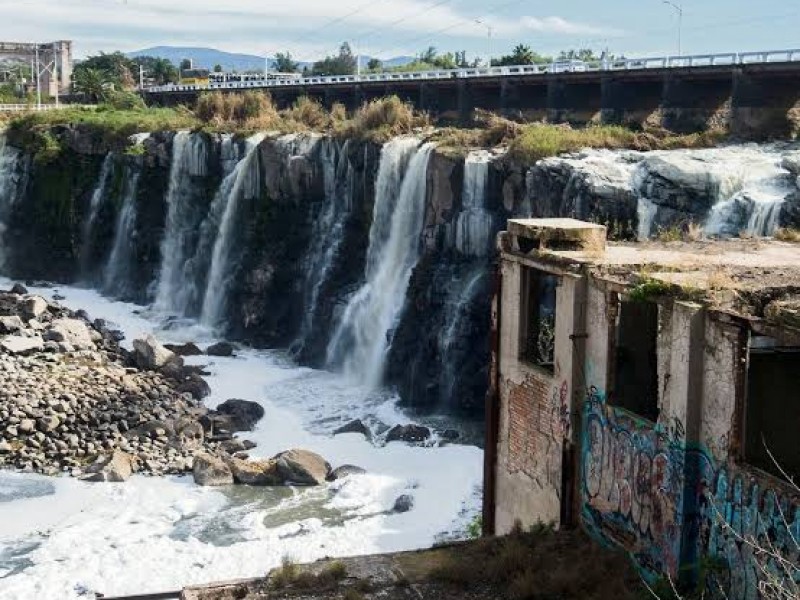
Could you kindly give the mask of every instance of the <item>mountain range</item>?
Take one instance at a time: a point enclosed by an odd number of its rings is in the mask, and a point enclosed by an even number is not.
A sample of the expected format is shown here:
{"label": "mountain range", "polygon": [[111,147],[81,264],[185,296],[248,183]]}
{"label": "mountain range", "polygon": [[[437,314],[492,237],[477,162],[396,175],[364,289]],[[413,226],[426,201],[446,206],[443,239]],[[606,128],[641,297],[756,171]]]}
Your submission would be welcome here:
{"label": "mountain range", "polygon": [[[128,57],[152,56],[166,59],[178,66],[183,59],[191,59],[195,67],[212,69],[217,63],[226,71],[264,71],[265,57],[255,55],[227,52],[211,48],[198,47],[158,46],[126,53]],[[392,67],[405,65],[413,61],[415,57],[407,56],[399,56],[381,62],[386,67]],[[359,59],[364,68],[372,57],[362,56]],[[310,66],[312,62],[300,62],[300,67]]]}

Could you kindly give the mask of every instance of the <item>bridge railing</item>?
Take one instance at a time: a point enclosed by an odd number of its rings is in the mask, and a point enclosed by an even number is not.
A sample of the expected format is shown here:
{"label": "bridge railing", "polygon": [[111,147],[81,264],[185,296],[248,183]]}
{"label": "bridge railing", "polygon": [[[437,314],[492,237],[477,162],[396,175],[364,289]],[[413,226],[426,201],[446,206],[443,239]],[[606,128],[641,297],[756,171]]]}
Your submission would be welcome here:
{"label": "bridge railing", "polygon": [[74,107],[74,105],[61,104],[57,105],[53,104],[44,104],[40,105],[34,104],[0,104],[0,112],[20,112],[41,111],[59,109],[70,107]]}
{"label": "bridge railing", "polygon": [[558,61],[546,64],[493,67],[478,67],[461,69],[408,72],[391,72],[360,75],[326,76],[315,76],[298,79],[283,79],[211,83],[207,86],[185,85],[171,85],[150,87],[146,91],[153,93],[235,89],[250,89],[311,86],[371,82],[394,82],[502,77],[515,77],[529,75],[542,75],[550,73],[568,73],[652,69],[682,68],[800,61],[800,49],[788,49],[753,52],[689,55],[624,59],[606,59],[595,61]]}

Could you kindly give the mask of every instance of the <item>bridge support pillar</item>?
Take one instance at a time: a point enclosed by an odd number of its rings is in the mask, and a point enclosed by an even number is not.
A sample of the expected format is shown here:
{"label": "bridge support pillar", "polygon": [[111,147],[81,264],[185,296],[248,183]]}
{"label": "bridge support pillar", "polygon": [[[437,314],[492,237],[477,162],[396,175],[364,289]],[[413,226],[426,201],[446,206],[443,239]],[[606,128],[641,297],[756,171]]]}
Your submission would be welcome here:
{"label": "bridge support pillar", "polygon": [[692,133],[715,129],[727,130],[729,124],[732,89],[732,80],[729,72],[713,76],[701,77],[687,74],[669,73],[665,74],[662,104],[663,126],[675,132],[684,133]]}
{"label": "bridge support pillar", "polygon": [[661,126],[661,120],[659,109],[663,94],[663,80],[659,78],[643,81],[630,81],[611,74],[606,74],[601,77],[601,120],[603,124],[622,125],[638,129],[650,126]]}
{"label": "bridge support pillar", "polygon": [[791,137],[800,132],[800,90],[795,79],[791,77],[761,76],[738,69],[733,73],[733,86],[730,127],[733,134],[749,138]]}
{"label": "bridge support pillar", "polygon": [[474,104],[471,87],[467,81],[459,81],[458,86],[458,109],[459,121],[463,124],[468,124],[473,121],[474,113]]}
{"label": "bridge support pillar", "polygon": [[519,118],[522,112],[522,108],[520,100],[519,86],[507,79],[503,79],[501,83],[500,94],[501,113],[505,116],[512,119]]}
{"label": "bridge support pillar", "polygon": [[599,122],[601,109],[601,93],[599,81],[591,81],[571,82],[561,79],[554,78],[548,83],[547,98],[547,104],[548,120],[553,123],[561,123],[566,122],[577,125],[584,125],[594,122]]}

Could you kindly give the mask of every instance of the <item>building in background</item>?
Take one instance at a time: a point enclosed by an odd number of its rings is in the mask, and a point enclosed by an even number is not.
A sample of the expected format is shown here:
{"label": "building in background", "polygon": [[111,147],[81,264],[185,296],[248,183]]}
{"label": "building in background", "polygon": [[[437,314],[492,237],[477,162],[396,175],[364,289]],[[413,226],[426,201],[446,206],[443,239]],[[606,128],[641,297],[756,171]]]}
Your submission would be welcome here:
{"label": "building in background", "polygon": [[492,378],[488,407],[484,525],[488,533],[506,534],[519,524],[525,529],[541,521],[563,527],[580,526],[605,543],[625,549],[650,581],[669,575],[675,580],[699,576],[703,557],[717,559],[723,568],[713,574],[732,600],[756,599],[767,573],[800,583],[800,391],[800,246],[769,240],[706,241],[691,243],[606,244],[606,227],[569,219],[511,220],[499,239],[500,263],[494,308]]}
{"label": "building in background", "polygon": [[4,66],[2,70],[11,71],[15,66],[28,68],[33,75],[27,84],[29,89],[35,90],[37,86],[36,75],[39,75],[39,87],[43,95],[54,96],[69,92],[70,88],[73,68],[72,47],[72,41],[62,40],[54,42],[37,43],[0,42],[0,63]]}

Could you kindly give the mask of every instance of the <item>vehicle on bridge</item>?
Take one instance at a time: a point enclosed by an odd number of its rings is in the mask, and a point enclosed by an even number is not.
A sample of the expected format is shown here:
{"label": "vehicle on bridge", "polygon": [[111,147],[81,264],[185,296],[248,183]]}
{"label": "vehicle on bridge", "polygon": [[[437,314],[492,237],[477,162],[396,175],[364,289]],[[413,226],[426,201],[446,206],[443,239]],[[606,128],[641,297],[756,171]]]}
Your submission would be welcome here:
{"label": "vehicle on bridge", "polygon": [[193,86],[200,88],[208,87],[210,79],[210,73],[208,69],[199,68],[181,69],[180,76],[180,85]]}

